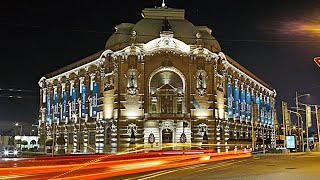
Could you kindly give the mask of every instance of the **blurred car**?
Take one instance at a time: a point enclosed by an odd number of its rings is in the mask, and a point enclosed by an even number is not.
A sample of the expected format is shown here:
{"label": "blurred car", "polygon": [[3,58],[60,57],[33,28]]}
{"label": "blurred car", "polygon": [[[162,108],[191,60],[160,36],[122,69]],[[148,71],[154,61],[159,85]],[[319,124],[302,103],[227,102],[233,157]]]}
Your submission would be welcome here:
{"label": "blurred car", "polygon": [[21,153],[15,148],[17,147],[11,146],[7,146],[6,148],[5,146],[1,152],[2,157],[20,157]]}

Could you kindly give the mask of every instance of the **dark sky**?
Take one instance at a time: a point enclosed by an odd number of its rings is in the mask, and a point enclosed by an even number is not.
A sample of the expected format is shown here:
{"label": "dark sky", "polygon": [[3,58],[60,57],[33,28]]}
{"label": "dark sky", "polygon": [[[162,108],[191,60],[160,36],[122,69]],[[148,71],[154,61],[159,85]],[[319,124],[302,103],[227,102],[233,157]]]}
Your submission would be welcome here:
{"label": "dark sky", "polygon": [[[39,105],[38,94],[39,96],[38,80],[44,75],[103,49],[107,39],[114,31],[114,27],[123,22],[137,23],[141,18],[141,11],[146,7],[161,6],[162,0],[151,0],[93,1],[12,1],[0,1],[0,47],[1,57],[0,84],[0,131],[12,127],[14,122],[22,122],[26,128],[37,122]],[[301,97],[299,101],[314,104],[320,104],[320,68],[313,62],[313,58],[320,55],[320,0],[314,0],[240,0],[216,0],[180,1],[166,0],[166,5],[173,8],[186,9],[186,19],[196,25],[205,25],[213,30],[213,36],[217,38],[223,51],[260,78],[277,90],[277,107],[280,114],[281,100],[288,101],[289,106],[294,106],[295,91],[301,93],[311,93],[310,97]]]}

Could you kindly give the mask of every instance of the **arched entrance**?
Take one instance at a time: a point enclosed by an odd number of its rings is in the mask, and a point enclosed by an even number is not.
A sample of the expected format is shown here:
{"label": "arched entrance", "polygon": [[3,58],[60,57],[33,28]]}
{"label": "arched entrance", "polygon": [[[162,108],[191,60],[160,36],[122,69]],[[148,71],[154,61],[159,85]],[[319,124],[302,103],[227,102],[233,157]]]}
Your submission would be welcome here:
{"label": "arched entrance", "polygon": [[185,79],[180,71],[173,67],[165,67],[167,68],[162,67],[162,68],[156,70],[150,75],[149,84],[149,112],[152,114],[163,114],[167,116],[174,114],[181,114],[185,113]]}
{"label": "arched entrance", "polygon": [[162,142],[163,144],[168,143],[172,143],[173,141],[173,133],[171,129],[167,128],[165,129],[163,129],[162,132]]}

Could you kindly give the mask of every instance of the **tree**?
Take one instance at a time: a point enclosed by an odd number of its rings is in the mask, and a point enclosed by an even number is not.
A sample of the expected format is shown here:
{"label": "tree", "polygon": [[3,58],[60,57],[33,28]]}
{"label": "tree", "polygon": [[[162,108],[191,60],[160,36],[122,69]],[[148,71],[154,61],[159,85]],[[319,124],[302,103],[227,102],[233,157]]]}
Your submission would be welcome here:
{"label": "tree", "polygon": [[64,137],[60,136],[57,140],[57,144],[60,146],[61,149],[61,146],[65,145],[66,142]]}
{"label": "tree", "polygon": [[15,139],[15,144],[17,144],[21,145],[22,140],[21,139],[17,139],[16,141]]}
{"label": "tree", "polygon": [[21,142],[21,146],[22,144],[25,148],[26,145],[28,145],[28,141],[24,140],[22,141]]}
{"label": "tree", "polygon": [[62,136],[61,136],[57,138],[57,143],[59,146],[58,153],[61,154],[65,154],[65,149],[62,147],[64,146],[66,142],[64,137]]}
{"label": "tree", "polygon": [[45,135],[43,134],[41,134],[39,140],[38,138],[38,143],[40,146],[44,146],[45,144]]}

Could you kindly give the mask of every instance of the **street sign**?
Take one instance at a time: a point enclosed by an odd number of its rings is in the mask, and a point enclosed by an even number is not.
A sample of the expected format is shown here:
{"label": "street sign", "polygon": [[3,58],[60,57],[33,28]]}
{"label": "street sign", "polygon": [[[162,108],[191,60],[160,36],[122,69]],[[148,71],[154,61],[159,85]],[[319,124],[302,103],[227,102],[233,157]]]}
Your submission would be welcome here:
{"label": "street sign", "polygon": [[314,60],[316,64],[320,67],[320,57],[315,57]]}
{"label": "street sign", "polygon": [[252,123],[253,127],[257,125],[258,123],[258,109],[257,104],[252,104]]}

